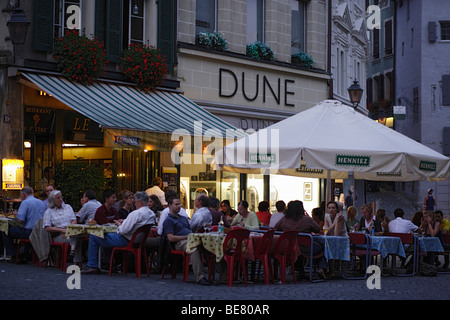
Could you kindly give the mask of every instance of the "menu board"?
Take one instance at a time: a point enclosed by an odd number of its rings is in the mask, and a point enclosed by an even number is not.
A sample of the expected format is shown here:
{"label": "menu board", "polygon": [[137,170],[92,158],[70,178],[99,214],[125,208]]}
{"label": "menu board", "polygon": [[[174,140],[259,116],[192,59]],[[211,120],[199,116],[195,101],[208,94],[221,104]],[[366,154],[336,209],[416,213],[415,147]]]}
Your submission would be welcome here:
{"label": "menu board", "polygon": [[2,159],[2,189],[15,190],[21,190],[24,186],[24,161],[16,159]]}

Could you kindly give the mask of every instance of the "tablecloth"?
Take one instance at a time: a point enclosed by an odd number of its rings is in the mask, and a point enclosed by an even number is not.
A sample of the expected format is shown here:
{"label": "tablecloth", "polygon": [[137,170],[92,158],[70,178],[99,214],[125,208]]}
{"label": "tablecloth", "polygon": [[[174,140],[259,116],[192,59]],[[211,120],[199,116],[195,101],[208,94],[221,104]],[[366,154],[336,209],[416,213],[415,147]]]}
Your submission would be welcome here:
{"label": "tablecloth", "polygon": [[350,241],[348,237],[342,236],[332,236],[318,235],[313,238],[318,241],[324,245],[324,255],[327,261],[331,259],[335,260],[339,260],[350,261]]}
{"label": "tablecloth", "polygon": [[377,236],[370,236],[372,245],[372,249],[378,250],[383,258],[387,257],[390,254],[396,254],[405,257],[405,253],[403,245],[399,237]]}
{"label": "tablecloth", "polygon": [[18,221],[13,218],[0,217],[0,231],[5,232],[6,236],[7,234],[8,236],[9,226],[19,227],[23,227],[22,226]]}
{"label": "tablecloth", "polygon": [[94,235],[104,239],[104,233],[113,233],[117,232],[117,226],[113,224],[99,225],[89,226],[91,225],[74,224],[70,224],[72,225],[67,226],[65,234],[66,238],[73,237],[85,237],[90,235]]}
{"label": "tablecloth", "polygon": [[431,252],[444,252],[444,250],[441,242],[439,238],[435,237],[430,237],[416,236],[416,239],[419,241],[420,251]]}
{"label": "tablecloth", "polygon": [[224,255],[223,250],[223,243],[227,234],[215,233],[189,233],[186,246],[186,252],[189,253],[193,251],[197,246],[202,245],[208,251],[216,255],[216,262],[221,261]]}

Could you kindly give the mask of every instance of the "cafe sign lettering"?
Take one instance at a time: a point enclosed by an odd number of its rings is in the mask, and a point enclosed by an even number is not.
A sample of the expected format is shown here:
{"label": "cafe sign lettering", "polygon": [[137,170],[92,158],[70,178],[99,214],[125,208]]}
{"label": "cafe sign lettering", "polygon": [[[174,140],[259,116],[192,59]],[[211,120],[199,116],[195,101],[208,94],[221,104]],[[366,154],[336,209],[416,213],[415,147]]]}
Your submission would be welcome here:
{"label": "cafe sign lettering", "polygon": [[419,168],[420,170],[425,171],[436,171],[437,164],[435,163],[437,162],[424,161],[420,161]]}
{"label": "cafe sign lettering", "polygon": [[370,167],[371,156],[355,155],[338,155],[340,154],[336,155],[335,165],[340,166],[344,166],[363,167]]}

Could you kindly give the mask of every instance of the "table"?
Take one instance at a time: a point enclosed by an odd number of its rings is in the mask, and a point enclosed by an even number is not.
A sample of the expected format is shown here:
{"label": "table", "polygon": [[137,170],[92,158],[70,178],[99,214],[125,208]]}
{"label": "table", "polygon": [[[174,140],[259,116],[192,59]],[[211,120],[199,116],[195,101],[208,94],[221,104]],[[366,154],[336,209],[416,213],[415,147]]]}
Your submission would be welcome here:
{"label": "table", "polygon": [[117,226],[114,224],[96,225],[92,226],[90,225],[76,224],[72,224],[66,227],[66,232],[65,234],[66,238],[73,237],[86,237],[92,234],[93,235],[103,238],[105,233],[113,233],[117,232]]}
{"label": "table", "polygon": [[209,233],[189,233],[186,246],[186,252],[191,253],[197,246],[202,245],[208,251],[216,255],[216,262],[221,261],[224,255],[223,250],[223,245],[226,235],[226,234],[219,233],[215,232]]}
{"label": "table", "polygon": [[382,257],[385,258],[390,254],[395,254],[405,258],[406,257],[403,245],[399,237],[379,236],[369,236],[371,240],[372,249],[379,251]]}
{"label": "table", "polygon": [[350,241],[348,237],[342,236],[335,236],[317,235],[313,235],[313,239],[317,240],[319,242],[324,245],[324,255],[327,261],[331,259],[334,260],[339,260],[350,261]]}
{"label": "table", "polygon": [[416,240],[417,240],[419,245],[420,251],[425,252],[444,252],[444,249],[440,240],[438,237],[427,237],[415,235]]}
{"label": "table", "polygon": [[15,218],[4,217],[0,217],[0,231],[4,232],[7,236],[8,234],[9,226],[19,227],[23,227],[22,226]]}

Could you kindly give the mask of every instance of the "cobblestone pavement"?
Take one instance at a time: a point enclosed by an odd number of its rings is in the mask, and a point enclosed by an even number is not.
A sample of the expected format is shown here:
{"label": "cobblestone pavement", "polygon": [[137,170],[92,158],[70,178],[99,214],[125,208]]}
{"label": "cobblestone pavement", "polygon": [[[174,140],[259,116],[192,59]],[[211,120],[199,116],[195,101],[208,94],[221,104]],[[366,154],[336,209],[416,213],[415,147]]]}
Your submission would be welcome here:
{"label": "cobblestone pavement", "polygon": [[279,300],[448,300],[450,296],[450,274],[440,274],[435,277],[425,277],[421,276],[407,277],[381,276],[380,281],[380,289],[368,289],[366,280],[329,279],[319,283],[311,283],[304,279],[294,284],[290,282],[284,285],[277,283],[266,286],[262,280],[255,283],[249,283],[246,288],[243,283],[236,283],[230,288],[224,284],[207,286],[201,286],[194,283],[191,275],[187,283],[182,282],[180,272],[175,279],[171,279],[169,274],[162,280],[160,274],[153,274],[149,277],[144,273],[142,278],[136,278],[134,273],[109,275],[105,273],[98,275],[80,275],[80,289],[68,289],[67,282],[76,283],[70,281],[71,273],[65,273],[55,267],[39,268],[31,264],[17,265],[0,261],[0,299],[5,300],[151,300],[194,300],[198,301],[211,300],[221,300],[230,298],[234,301],[256,300],[260,301]]}

